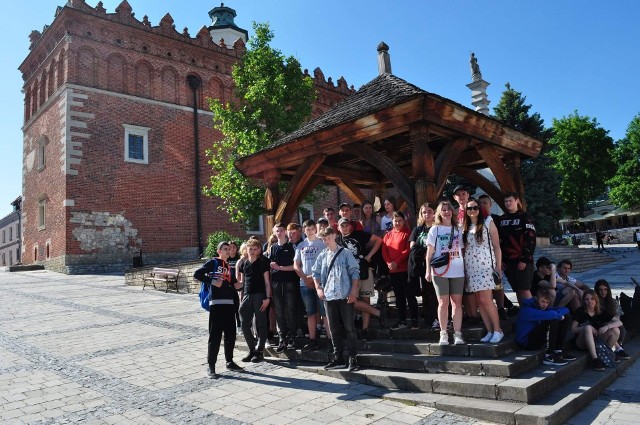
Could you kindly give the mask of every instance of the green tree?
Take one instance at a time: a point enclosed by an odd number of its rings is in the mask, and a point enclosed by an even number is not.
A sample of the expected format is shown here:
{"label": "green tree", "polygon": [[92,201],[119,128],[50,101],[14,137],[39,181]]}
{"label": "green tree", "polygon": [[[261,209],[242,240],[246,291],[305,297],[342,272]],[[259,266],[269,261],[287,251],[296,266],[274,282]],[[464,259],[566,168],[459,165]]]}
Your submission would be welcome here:
{"label": "green tree", "polygon": [[579,116],[576,110],[573,115],[553,120],[553,127],[554,135],[549,142],[552,147],[550,154],[554,160],[553,166],[563,178],[558,196],[563,200],[566,212],[574,217],[582,217],[586,203],[605,191],[605,182],[614,175],[615,169],[611,156],[613,148],[613,141],[606,130],[600,126],[596,119],[585,116]]}
{"label": "green tree", "polygon": [[232,221],[242,223],[263,212],[264,189],[256,182],[241,175],[233,165],[238,158],[252,154],[267,147],[284,135],[298,128],[311,113],[313,102],[317,95],[311,78],[304,75],[297,59],[291,56],[287,57],[269,45],[274,36],[268,24],[253,22],[254,36],[250,38],[247,49],[241,60],[233,67],[232,74],[234,82],[234,99],[223,105],[218,99],[209,99],[210,108],[214,114],[214,125],[223,135],[223,139],[207,151],[208,161],[213,171],[209,186],[202,189],[206,195],[219,197],[221,201],[218,207],[228,213]]}
{"label": "green tree", "polygon": [[560,185],[560,176],[551,166],[553,161],[549,156],[547,142],[551,136],[551,130],[545,128],[543,120],[537,112],[530,115],[531,105],[526,104],[526,96],[515,90],[507,83],[499,103],[494,109],[494,113],[497,119],[519,130],[544,141],[545,145],[538,157],[522,161],[521,169],[525,190],[524,196],[527,202],[527,210],[534,218],[539,235],[550,235],[556,230],[558,221],[562,213],[562,203],[557,195]]}
{"label": "green tree", "polygon": [[609,198],[611,202],[620,207],[627,208],[640,205],[640,200],[638,197],[640,193],[640,113],[631,122],[628,127],[626,133],[625,138],[617,142],[613,151],[613,161],[617,169],[615,175],[607,182],[610,186]]}

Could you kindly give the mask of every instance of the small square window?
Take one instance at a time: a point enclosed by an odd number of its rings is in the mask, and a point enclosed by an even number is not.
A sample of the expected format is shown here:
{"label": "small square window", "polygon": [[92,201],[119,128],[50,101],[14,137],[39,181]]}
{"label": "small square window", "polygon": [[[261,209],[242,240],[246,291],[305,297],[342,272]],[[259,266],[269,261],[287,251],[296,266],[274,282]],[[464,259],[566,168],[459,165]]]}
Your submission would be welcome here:
{"label": "small square window", "polygon": [[149,164],[148,153],[148,135],[150,128],[126,124],[123,124],[125,130],[124,145],[124,160],[127,162],[131,162],[143,164]]}

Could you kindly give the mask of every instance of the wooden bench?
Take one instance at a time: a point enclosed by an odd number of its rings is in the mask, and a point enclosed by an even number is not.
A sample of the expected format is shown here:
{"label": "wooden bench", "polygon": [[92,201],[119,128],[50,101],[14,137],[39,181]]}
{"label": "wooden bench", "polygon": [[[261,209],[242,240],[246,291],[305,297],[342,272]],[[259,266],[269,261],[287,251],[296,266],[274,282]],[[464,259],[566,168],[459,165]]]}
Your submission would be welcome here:
{"label": "wooden bench", "polygon": [[178,279],[179,271],[178,269],[160,268],[154,268],[151,273],[145,273],[143,276],[143,289],[144,291],[147,282],[151,282],[156,289],[156,282],[161,282],[165,283],[166,287],[165,292],[168,292],[171,283],[175,285],[176,292],[178,292]]}

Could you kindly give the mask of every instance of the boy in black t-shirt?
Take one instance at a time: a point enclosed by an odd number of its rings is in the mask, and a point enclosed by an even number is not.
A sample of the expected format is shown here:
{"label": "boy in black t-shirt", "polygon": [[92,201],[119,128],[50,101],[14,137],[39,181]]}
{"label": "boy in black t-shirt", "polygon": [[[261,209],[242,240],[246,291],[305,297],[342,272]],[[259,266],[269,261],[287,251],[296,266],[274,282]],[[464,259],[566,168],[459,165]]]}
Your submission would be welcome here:
{"label": "boy in black t-shirt", "polygon": [[[244,284],[244,292],[242,301],[240,305],[240,314],[242,318],[242,329],[244,337],[249,349],[249,354],[241,360],[245,362],[260,362],[263,358],[263,352],[267,339],[268,334],[267,315],[266,311],[271,302],[270,264],[268,259],[261,255],[260,243],[256,240],[250,239],[246,244],[249,257],[242,262],[240,270],[241,280]],[[257,348],[252,328],[254,315],[256,320],[256,327],[259,340]]]}

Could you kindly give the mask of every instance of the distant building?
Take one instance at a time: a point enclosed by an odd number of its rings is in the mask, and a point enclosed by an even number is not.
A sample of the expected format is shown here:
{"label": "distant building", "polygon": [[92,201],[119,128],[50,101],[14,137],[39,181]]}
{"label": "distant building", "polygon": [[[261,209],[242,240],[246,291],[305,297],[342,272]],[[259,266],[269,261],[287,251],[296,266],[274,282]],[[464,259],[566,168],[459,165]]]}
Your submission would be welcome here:
{"label": "distant building", "polygon": [[0,232],[1,236],[0,243],[0,258],[2,266],[11,266],[20,263],[21,253],[21,225],[20,227],[22,197],[19,197],[11,203],[13,210],[10,214],[0,219]]}
{"label": "distant building", "polygon": [[[99,1],[94,8],[82,0],[70,0],[57,9],[54,21],[41,32],[32,31],[30,51],[20,67],[24,82],[22,250],[22,264],[43,264],[46,268],[67,273],[77,273],[122,270],[131,266],[133,255],[142,250],[145,264],[150,264],[196,258],[209,233],[223,229],[239,236],[246,236],[245,227],[229,223],[228,217],[215,208],[222,200],[200,196],[201,208],[197,208],[196,168],[204,185],[211,173],[205,153],[221,135],[214,128],[206,97],[228,100],[232,94],[231,69],[245,51],[247,31],[234,25],[235,10],[222,6],[216,7],[209,14],[213,23],[202,27],[193,38],[186,29],[177,32],[171,15],[167,13],[154,27],[145,16],[139,21],[126,0],[109,14]],[[312,76],[319,93],[313,112],[316,117],[353,92],[342,77],[335,85],[317,68]],[[258,219],[254,232],[265,234]],[[317,217],[324,204],[315,208]]]}

